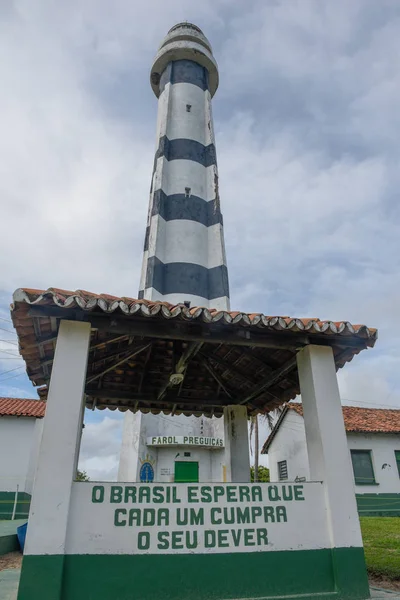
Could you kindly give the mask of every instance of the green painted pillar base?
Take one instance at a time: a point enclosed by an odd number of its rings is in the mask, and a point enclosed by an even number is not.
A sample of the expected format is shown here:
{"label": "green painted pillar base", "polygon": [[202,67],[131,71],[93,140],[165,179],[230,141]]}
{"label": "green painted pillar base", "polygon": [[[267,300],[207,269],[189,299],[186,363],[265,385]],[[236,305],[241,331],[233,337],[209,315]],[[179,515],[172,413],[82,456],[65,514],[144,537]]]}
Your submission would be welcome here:
{"label": "green painted pillar base", "polygon": [[62,596],[64,561],[64,555],[32,556],[28,555],[23,558],[18,595],[18,600],[61,600]]}
{"label": "green painted pillar base", "polygon": [[364,549],[362,548],[336,548],[332,549],[332,554],[333,570],[336,590],[340,598],[347,599],[357,599],[361,600],[370,598],[370,594],[368,578],[365,560]]}
{"label": "green painted pillar base", "polygon": [[24,556],[18,600],[111,600],[230,600],[251,599],[267,600],[278,597],[293,600],[301,596],[303,600],[366,600],[370,597],[363,548],[320,549],[319,550],[209,554],[97,555],[63,555]]}

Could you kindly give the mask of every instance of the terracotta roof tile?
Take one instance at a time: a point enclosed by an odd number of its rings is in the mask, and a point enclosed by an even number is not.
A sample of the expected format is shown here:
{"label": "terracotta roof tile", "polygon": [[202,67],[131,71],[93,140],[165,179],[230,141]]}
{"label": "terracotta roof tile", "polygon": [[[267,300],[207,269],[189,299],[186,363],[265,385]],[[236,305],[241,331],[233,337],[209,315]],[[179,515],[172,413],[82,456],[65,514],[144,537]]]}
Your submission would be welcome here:
{"label": "terracotta roof tile", "polygon": [[[86,387],[88,408],[106,408],[170,414],[202,414],[220,416],[225,406],[232,402],[232,398],[245,403],[250,414],[270,411],[296,397],[300,391],[295,357],[297,349],[312,344],[331,346],[337,370],[341,368],[363,349],[374,347],[378,331],[364,326],[353,326],[347,321],[338,322],[236,311],[227,311],[149,300],[51,288],[47,290],[20,288],[13,295],[11,317],[17,332],[20,352],[26,363],[28,376],[35,386],[46,386],[50,381],[60,320],[64,318],[101,324],[92,328]],[[190,341],[202,339],[201,352],[190,359],[181,392],[173,387],[160,396],[160,392],[174,367],[174,340],[182,341],[184,350]],[[139,352],[134,361],[128,360],[131,343],[139,344]],[[269,384],[268,378],[286,364],[288,370]],[[101,386],[91,386],[91,377],[101,377]],[[140,344],[151,344],[150,352],[140,351]],[[132,340],[127,330],[137,331]],[[112,364],[118,361],[123,358],[121,365]],[[120,335],[115,336],[117,325]]]}
{"label": "terracotta roof tile", "polygon": [[4,397],[0,397],[0,416],[8,416],[31,417],[41,418],[44,417],[45,413],[46,402],[34,399],[24,399]]}
{"label": "terracotta roof tile", "polygon": [[[344,406],[342,408],[344,421],[346,432],[351,433],[373,433],[396,434],[400,434],[400,409],[386,409]],[[264,444],[262,449],[262,453],[266,453],[282,422],[287,410],[292,410],[303,417],[303,407],[301,403],[292,403],[285,406],[285,410],[281,415]]]}
{"label": "terracotta roof tile", "polygon": [[221,320],[228,324],[247,326],[253,326],[274,331],[288,331],[295,332],[306,331],[310,334],[317,334],[349,336],[356,336],[362,338],[365,342],[366,346],[373,347],[377,338],[377,330],[363,325],[352,325],[346,321],[339,322],[327,321],[322,321],[317,318],[293,318],[286,316],[267,316],[260,313],[246,313],[238,311],[219,311],[202,307],[187,307],[182,304],[174,305],[167,302],[152,301],[127,297],[117,297],[106,294],[97,294],[81,290],[70,291],[53,288],[46,290],[37,290],[25,288],[19,288],[14,294],[14,312],[16,304],[22,302],[32,305],[43,305],[70,308],[78,308],[86,312],[92,311],[99,308],[106,313],[121,312],[127,315],[132,316],[141,312],[144,316],[154,316],[159,313],[166,318],[199,319],[206,322],[216,322]]}
{"label": "terracotta roof tile", "polygon": [[[374,433],[400,433],[400,409],[388,409],[342,406],[345,427],[347,432]],[[295,411],[302,416],[303,414],[303,405],[299,403],[297,404],[289,404],[288,408]]]}

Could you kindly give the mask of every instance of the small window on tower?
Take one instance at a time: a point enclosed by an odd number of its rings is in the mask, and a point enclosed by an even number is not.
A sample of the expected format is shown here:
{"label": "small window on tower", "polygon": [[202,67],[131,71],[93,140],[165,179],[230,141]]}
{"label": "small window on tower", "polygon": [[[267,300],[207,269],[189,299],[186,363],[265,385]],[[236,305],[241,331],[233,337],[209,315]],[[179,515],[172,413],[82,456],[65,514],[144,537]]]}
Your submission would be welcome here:
{"label": "small window on tower", "polygon": [[186,106],[186,110],[187,112],[191,112],[192,105],[188,104]]}
{"label": "small window on tower", "polygon": [[185,187],[185,197],[190,197],[191,193],[191,188],[189,187]]}

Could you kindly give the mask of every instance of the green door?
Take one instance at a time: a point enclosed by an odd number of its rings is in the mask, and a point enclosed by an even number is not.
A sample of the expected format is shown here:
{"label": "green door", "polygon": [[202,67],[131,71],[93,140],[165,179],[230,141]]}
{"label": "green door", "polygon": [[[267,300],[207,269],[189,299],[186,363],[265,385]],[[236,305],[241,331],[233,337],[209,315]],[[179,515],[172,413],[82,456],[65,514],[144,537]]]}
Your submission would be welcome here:
{"label": "green door", "polygon": [[199,482],[199,467],[198,462],[175,461],[175,475],[174,482]]}

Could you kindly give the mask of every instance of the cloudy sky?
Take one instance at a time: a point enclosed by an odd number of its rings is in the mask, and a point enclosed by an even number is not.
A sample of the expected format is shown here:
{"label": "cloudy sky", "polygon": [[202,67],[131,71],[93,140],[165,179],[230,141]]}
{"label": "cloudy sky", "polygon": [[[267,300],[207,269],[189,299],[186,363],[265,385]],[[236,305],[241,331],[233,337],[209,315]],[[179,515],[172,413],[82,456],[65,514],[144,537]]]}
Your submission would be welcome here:
{"label": "cloudy sky", "polygon": [[[11,0],[0,4],[0,210],[0,395],[35,397],[36,393],[26,377],[9,320],[9,306],[14,289],[19,287],[80,289],[134,297],[138,289],[151,172],[155,146],[156,101],[149,84],[149,71],[157,46],[172,24],[187,19],[200,26],[211,41],[220,71],[220,86],[213,103],[232,308],[275,315],[306,316],[350,321],[380,328],[377,348],[363,353],[338,375],[343,403],[369,406],[400,407],[399,340],[397,313],[400,293],[399,264],[400,111],[399,107],[400,5],[398,0],[235,0],[129,2],[125,0],[72,0],[63,3],[47,0]],[[109,411],[87,414],[81,464],[93,478],[115,476],[121,433],[121,415]]]}

